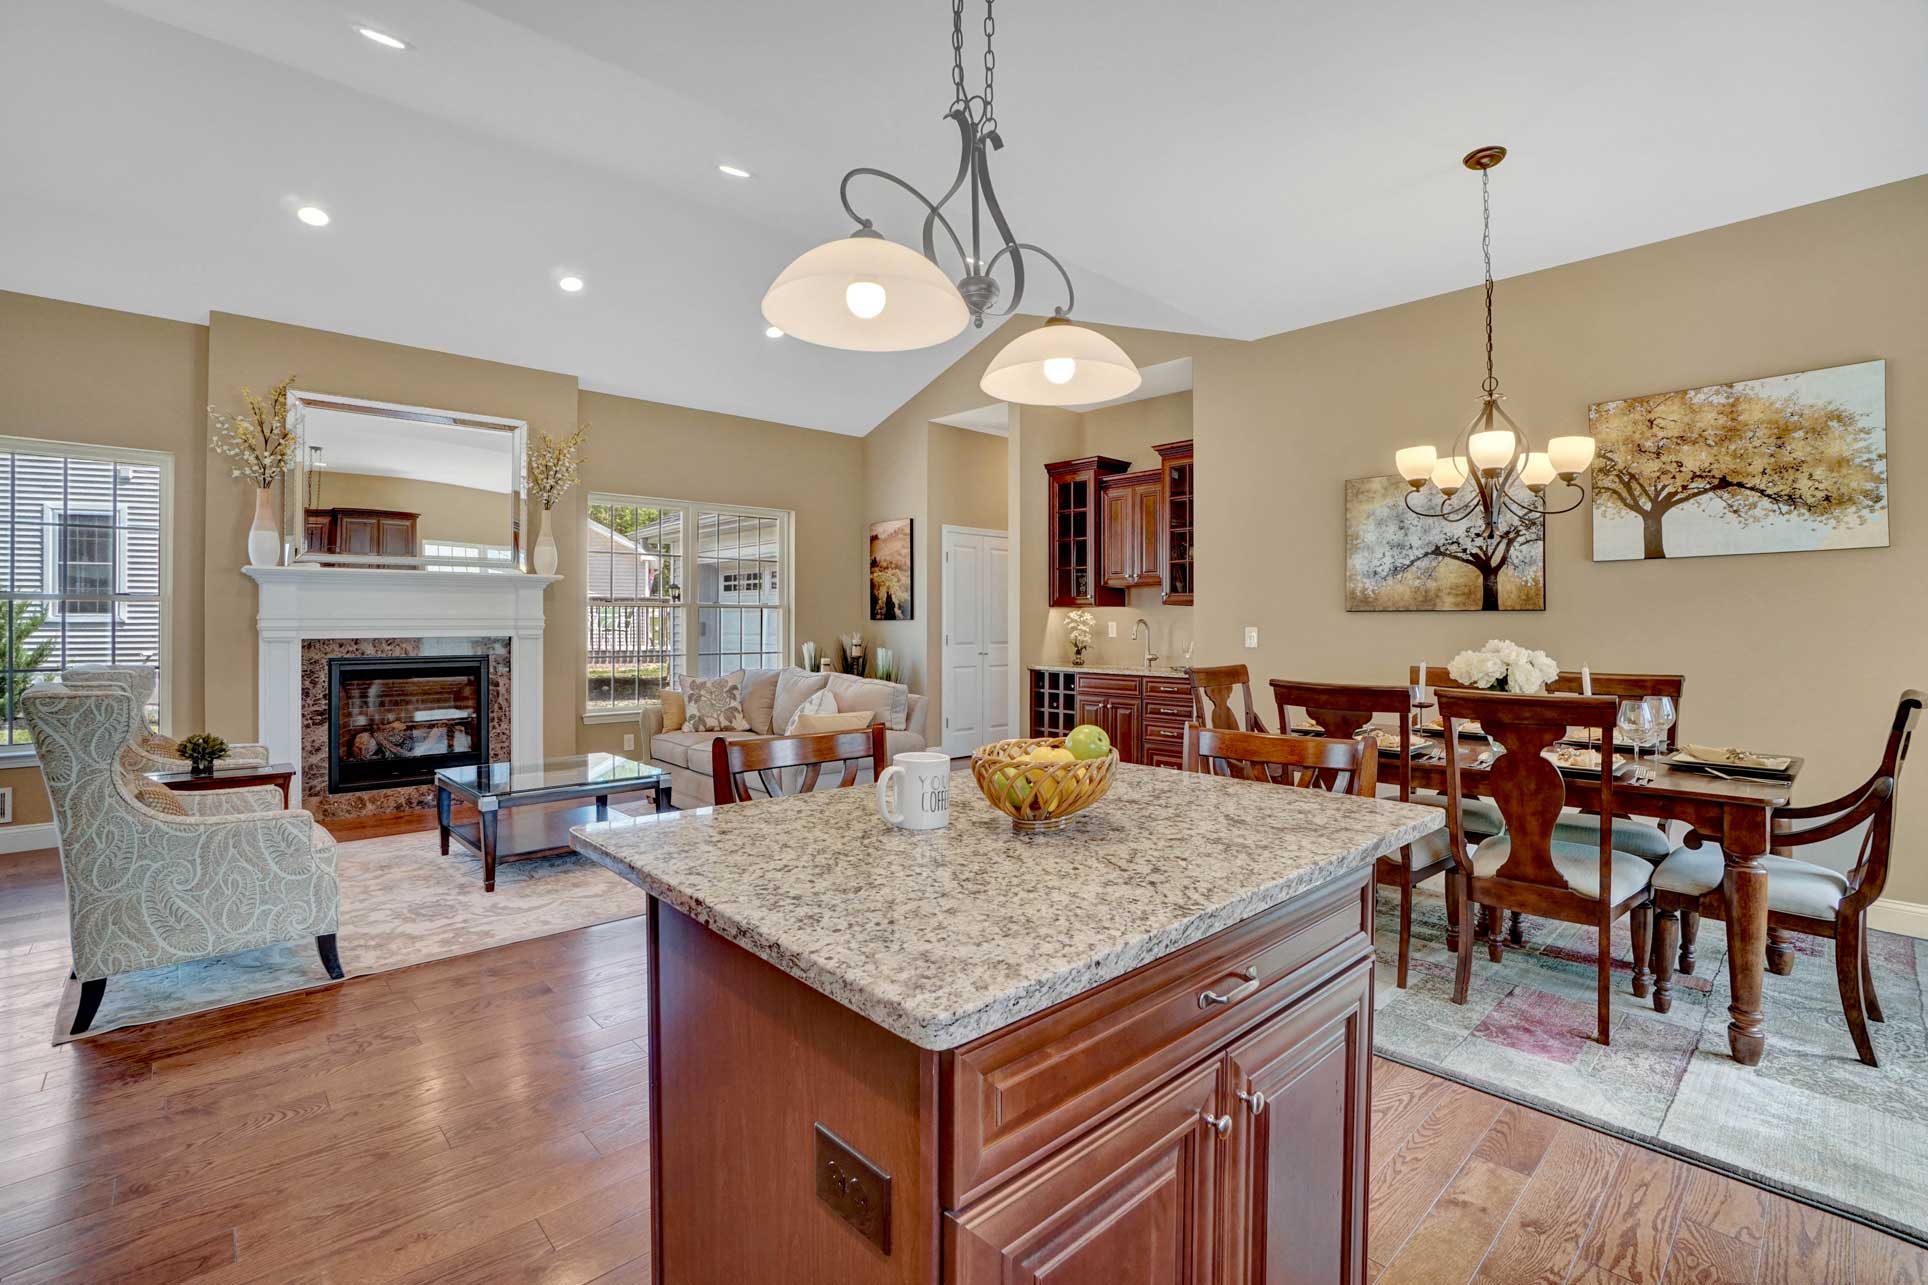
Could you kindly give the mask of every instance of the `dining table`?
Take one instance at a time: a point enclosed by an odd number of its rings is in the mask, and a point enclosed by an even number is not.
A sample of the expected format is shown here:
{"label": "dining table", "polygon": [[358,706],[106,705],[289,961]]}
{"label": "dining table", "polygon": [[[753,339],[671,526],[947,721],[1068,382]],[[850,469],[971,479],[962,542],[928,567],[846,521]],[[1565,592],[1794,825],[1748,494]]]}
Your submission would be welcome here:
{"label": "dining table", "polygon": [[[1615,813],[1686,824],[1685,845],[1693,848],[1718,843],[1726,859],[1722,891],[1728,939],[1727,963],[1730,985],[1728,1044],[1733,1057],[1744,1066],[1758,1065],[1767,1045],[1761,1005],[1768,950],[1768,880],[1761,858],[1772,851],[1775,810],[1790,806],[1792,785],[1804,762],[1791,756],[1785,774],[1770,778],[1674,767],[1663,758],[1642,758],[1637,779],[1629,770],[1616,774],[1611,791]],[[1412,736],[1412,788],[1445,792],[1446,780],[1443,737]],[[1461,731],[1458,751],[1462,792],[1482,796],[1492,752],[1482,734]],[[1598,771],[1561,768],[1568,806],[1598,812],[1601,789]],[[1381,782],[1396,781],[1399,753],[1396,728],[1381,743]]]}

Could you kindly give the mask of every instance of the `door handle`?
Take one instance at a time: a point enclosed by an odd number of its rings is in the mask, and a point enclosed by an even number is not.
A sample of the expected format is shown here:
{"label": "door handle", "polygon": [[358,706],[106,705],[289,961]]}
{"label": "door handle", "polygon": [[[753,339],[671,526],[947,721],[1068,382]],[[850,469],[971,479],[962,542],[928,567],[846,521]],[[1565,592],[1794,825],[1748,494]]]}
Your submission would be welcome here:
{"label": "door handle", "polygon": [[1255,991],[1259,985],[1256,968],[1246,968],[1241,975],[1245,978],[1243,983],[1222,995],[1208,989],[1200,994],[1197,1002],[1200,1009],[1207,1009],[1217,1005],[1231,1004]]}

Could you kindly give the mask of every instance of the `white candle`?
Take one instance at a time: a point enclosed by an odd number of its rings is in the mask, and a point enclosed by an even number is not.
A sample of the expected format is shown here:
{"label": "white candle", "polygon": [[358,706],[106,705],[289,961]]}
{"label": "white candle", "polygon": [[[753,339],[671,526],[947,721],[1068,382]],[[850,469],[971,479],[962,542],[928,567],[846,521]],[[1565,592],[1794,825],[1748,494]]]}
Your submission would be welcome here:
{"label": "white candle", "polygon": [[1581,678],[1582,694],[1588,696],[1592,695],[1590,668],[1584,664],[1581,673]]}
{"label": "white candle", "polygon": [[1418,688],[1416,703],[1422,707],[1428,704],[1427,687],[1428,665],[1422,662],[1418,667]]}

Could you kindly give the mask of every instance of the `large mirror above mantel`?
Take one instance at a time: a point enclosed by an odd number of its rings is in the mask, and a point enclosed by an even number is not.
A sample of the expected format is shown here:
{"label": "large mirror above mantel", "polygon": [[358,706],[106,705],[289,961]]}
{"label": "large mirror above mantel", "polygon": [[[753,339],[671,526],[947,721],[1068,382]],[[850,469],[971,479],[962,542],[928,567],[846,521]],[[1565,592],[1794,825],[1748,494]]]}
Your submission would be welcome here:
{"label": "large mirror above mantel", "polygon": [[523,565],[525,421],[388,403],[315,392],[289,392],[289,418],[298,425],[298,443],[286,490],[296,563],[381,568],[430,568],[519,571]]}

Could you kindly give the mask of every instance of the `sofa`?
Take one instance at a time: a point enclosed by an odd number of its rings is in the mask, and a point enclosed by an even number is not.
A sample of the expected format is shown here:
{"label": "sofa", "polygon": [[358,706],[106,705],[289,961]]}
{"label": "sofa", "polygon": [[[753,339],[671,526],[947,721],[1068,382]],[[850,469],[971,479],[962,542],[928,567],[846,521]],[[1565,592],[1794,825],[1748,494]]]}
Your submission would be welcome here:
{"label": "sofa", "polygon": [[[645,703],[639,718],[641,754],[649,763],[670,772],[673,801],[683,809],[714,804],[711,747],[715,739],[762,739],[782,734],[795,703],[827,690],[841,712],[872,708],[886,725],[886,756],[927,749],[925,698],[898,684],[841,674],[811,674],[795,666],[783,670],[740,670],[744,729],[691,731],[664,726],[663,702]],[[843,764],[828,764],[822,769],[816,789],[834,788],[842,782]],[[893,699],[903,703],[902,728],[890,727]],[[859,768],[858,784],[869,781],[872,774],[867,763]],[[747,782],[753,793],[764,793],[760,780]]]}

